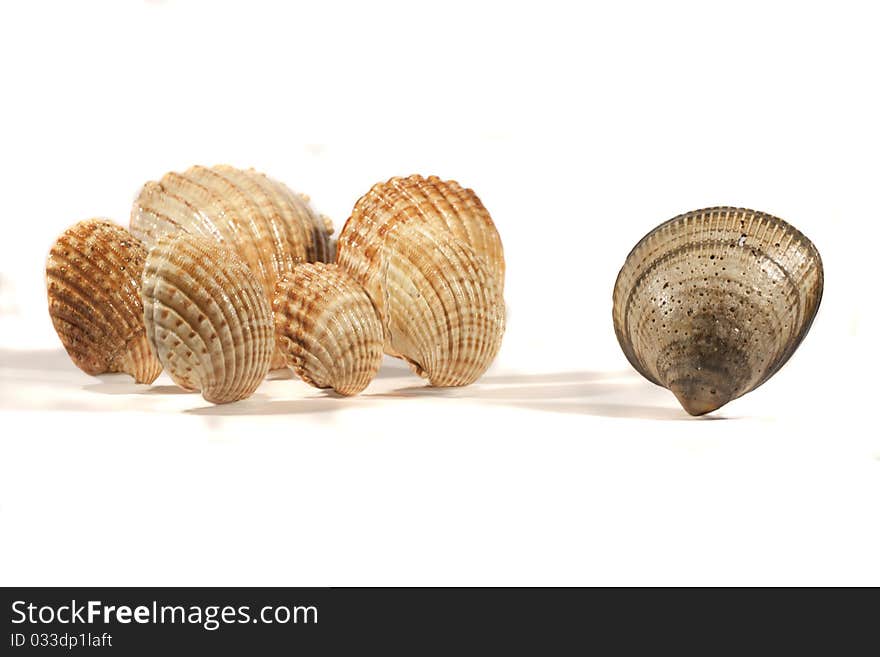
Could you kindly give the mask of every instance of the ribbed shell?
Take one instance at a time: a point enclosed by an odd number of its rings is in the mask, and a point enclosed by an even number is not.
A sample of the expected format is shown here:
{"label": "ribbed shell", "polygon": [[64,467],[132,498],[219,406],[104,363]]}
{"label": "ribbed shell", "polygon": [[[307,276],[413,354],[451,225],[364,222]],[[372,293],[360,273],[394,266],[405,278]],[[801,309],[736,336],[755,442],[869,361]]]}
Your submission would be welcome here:
{"label": "ribbed shell", "polygon": [[505,267],[502,243],[497,230],[487,210],[472,190],[463,188],[455,181],[444,181],[435,176],[412,175],[408,177],[396,177],[373,186],[356,204],[339,239],[337,262],[360,276],[369,267],[372,259],[371,248],[381,241],[387,233],[399,231],[403,225],[413,222],[423,222],[444,233],[448,232],[471,247],[478,256],[484,259],[489,271],[494,277],[496,290],[503,295]]}
{"label": "ribbed shell", "polygon": [[673,391],[686,411],[696,416],[707,413],[761,385],[788,360],[808,331],[819,307],[823,288],[823,266],[817,249],[804,235],[784,221],[759,211],[719,206],[680,215],[651,231],[632,250],[619,274],[613,296],[613,321],[618,340],[631,364],[648,379]]}
{"label": "ribbed shell", "polygon": [[[333,261],[329,237],[333,229],[328,219],[317,214],[310,208],[307,197],[296,194],[284,185],[252,169],[243,170],[221,165],[212,167],[195,166],[182,173],[166,173],[159,182],[146,182],[135,201],[131,216],[131,231],[149,247],[165,234],[183,231],[231,245],[256,275],[263,286],[266,296],[271,299],[276,281],[300,262]],[[272,366],[283,367],[283,357],[279,352]]]}
{"label": "ribbed shell", "polygon": [[185,234],[162,238],[147,256],[142,288],[147,335],[160,360],[175,383],[186,389],[199,390],[207,401],[220,404],[246,398],[253,393],[267,373],[274,346],[273,322],[270,305],[257,278],[232,248],[207,239]]}
{"label": "ribbed shell", "polygon": [[278,345],[287,356],[287,363],[307,382],[319,388],[332,388],[342,395],[352,395],[361,392],[375,376],[380,366],[383,352],[383,329],[372,303],[363,288],[341,269],[332,264],[316,263],[296,265],[293,273],[285,274],[277,283],[273,307]]}
{"label": "ribbed shell", "polygon": [[90,219],[76,224],[63,233],[52,246],[46,264],[47,291],[50,316],[58,336],[75,365],[90,375],[108,372],[126,372],[140,383],[151,383],[161,373],[161,365],[149,348],[145,332],[140,294],[140,282],[147,251],[127,230],[106,219]]}
{"label": "ribbed shell", "polygon": [[403,358],[411,364],[415,372],[437,386],[458,386],[470,384],[485,372],[497,353],[504,330],[505,310],[503,299],[485,259],[478,256],[473,249],[446,229],[428,221],[392,222],[379,227],[367,237],[354,232],[366,222],[349,220],[339,238],[338,263],[353,263],[348,270],[365,289],[378,310],[384,329],[386,353]]}

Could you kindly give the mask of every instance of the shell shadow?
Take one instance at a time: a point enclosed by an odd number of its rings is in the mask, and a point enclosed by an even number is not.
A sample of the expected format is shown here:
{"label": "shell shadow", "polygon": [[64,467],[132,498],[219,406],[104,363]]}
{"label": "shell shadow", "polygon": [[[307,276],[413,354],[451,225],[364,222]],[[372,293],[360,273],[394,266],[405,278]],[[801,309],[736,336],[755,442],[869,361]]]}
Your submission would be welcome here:
{"label": "shell shadow", "polygon": [[[386,357],[378,374],[377,379],[403,378],[415,383],[383,393],[365,393],[355,397],[342,397],[330,391],[318,392],[316,396],[279,400],[256,396],[235,403],[189,409],[185,413],[202,416],[218,416],[325,414],[354,407],[367,407],[380,400],[409,398],[466,400],[487,405],[501,405],[536,411],[627,419],[679,421],[710,421],[739,419],[719,411],[697,418],[687,415],[669,394],[646,381],[633,371],[569,371],[531,374],[523,373],[489,373],[470,386],[458,388],[436,388],[425,384],[420,385],[407,364],[397,359]],[[26,376],[29,371],[36,377],[75,369],[63,349],[21,351],[0,349],[0,369]],[[98,382],[83,385],[82,389],[91,393],[111,395],[199,395],[173,385],[155,385],[137,384],[127,374],[104,374],[97,377]],[[268,380],[284,380],[296,378],[288,368],[271,372]]]}
{"label": "shell shadow", "polygon": [[199,394],[198,391],[185,389],[175,385],[152,385],[147,390],[143,390],[140,394],[149,395],[195,395]]}
{"label": "shell shadow", "polygon": [[[427,385],[404,387],[388,393],[364,395],[369,398],[434,398],[467,399],[475,402],[555,413],[564,413],[613,418],[674,421],[710,421],[736,418],[717,413],[696,418],[690,416],[670,397],[666,399],[660,389],[646,381],[635,372],[627,371],[571,371],[552,373],[487,375],[471,386],[456,388],[435,388]],[[657,404],[646,403],[656,398]]]}
{"label": "shell shadow", "polygon": [[139,384],[134,382],[126,375],[121,375],[119,378],[123,377],[128,380],[116,380],[118,375],[100,375],[96,378],[102,379],[100,383],[87,384],[82,386],[82,389],[88,392],[109,395],[125,395],[148,394],[151,388],[146,384]]}
{"label": "shell shadow", "polygon": [[333,413],[344,408],[338,401],[328,397],[282,400],[260,399],[255,396],[247,399],[231,403],[187,409],[183,412],[190,415],[211,417],[238,416],[255,416],[315,414]]}
{"label": "shell shadow", "polygon": [[133,381],[128,374],[102,374],[95,377],[101,382],[82,386],[83,390],[94,393],[109,395],[181,395],[198,394],[197,391],[187,390],[176,385],[160,385],[140,384]]}
{"label": "shell shadow", "polygon": [[517,404],[521,407],[547,412],[580,414],[612,418],[660,421],[702,422],[737,419],[733,417],[722,415],[706,415],[698,417],[690,416],[682,409],[676,405],[662,406],[643,404],[631,404],[597,403],[589,402],[573,403],[562,402],[529,403]]}

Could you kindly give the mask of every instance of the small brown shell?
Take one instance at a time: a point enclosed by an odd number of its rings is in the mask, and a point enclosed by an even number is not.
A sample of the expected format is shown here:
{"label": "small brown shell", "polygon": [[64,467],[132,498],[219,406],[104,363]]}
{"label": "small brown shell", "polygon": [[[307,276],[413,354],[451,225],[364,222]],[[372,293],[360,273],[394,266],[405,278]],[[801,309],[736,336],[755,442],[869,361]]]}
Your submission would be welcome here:
{"label": "small brown shell", "polygon": [[613,297],[613,321],[618,340],[631,364],[647,379],[672,391],[687,412],[695,416],[708,413],[760,386],[788,360],[807,333],[819,307],[823,288],[823,266],[817,249],[803,234],[782,220],[761,212],[731,207],[718,207],[681,214],[650,232],[632,250],[618,275]]}
{"label": "small brown shell", "polygon": [[332,388],[341,395],[352,395],[361,392],[376,375],[382,360],[383,335],[381,323],[370,299],[361,286],[334,264],[314,263],[297,265],[292,273],[285,274],[277,283],[273,308],[275,317],[276,337],[279,347],[287,357],[287,364],[308,383],[320,388]]}
{"label": "small brown shell", "polygon": [[199,390],[207,401],[218,404],[240,400],[251,395],[266,375],[274,346],[274,339],[271,309],[258,279],[232,248],[208,239],[186,234],[162,238],[147,256],[142,288],[147,335],[160,360],[175,383],[186,389]]}
{"label": "small brown shell", "polygon": [[[169,172],[157,182],[146,182],[135,201],[131,216],[131,231],[149,247],[165,234],[183,232],[210,238],[233,247],[258,278],[268,299],[272,297],[276,280],[300,262],[331,262],[333,257],[329,237],[333,228],[329,220],[311,210],[307,197],[296,194],[283,184],[251,169],[247,170],[222,165],[211,167],[195,166],[182,173]],[[284,356],[278,352],[273,360],[273,367],[283,367]]]}
{"label": "small brown shell", "polygon": [[161,365],[149,348],[145,332],[140,294],[140,282],[146,256],[145,248],[125,229],[106,219],[90,219],[76,224],[63,233],[53,245],[47,258],[46,271],[49,312],[55,329],[74,364],[90,375],[112,372],[128,372],[138,383],[152,383],[161,372]]}
{"label": "small brown shell", "polygon": [[435,386],[458,386],[470,384],[485,372],[497,353],[504,332],[505,310],[503,299],[488,261],[439,221],[425,219],[412,204],[393,212],[365,210],[362,198],[340,235],[336,259],[367,291],[382,320],[386,353],[407,360],[417,374],[426,378]]}

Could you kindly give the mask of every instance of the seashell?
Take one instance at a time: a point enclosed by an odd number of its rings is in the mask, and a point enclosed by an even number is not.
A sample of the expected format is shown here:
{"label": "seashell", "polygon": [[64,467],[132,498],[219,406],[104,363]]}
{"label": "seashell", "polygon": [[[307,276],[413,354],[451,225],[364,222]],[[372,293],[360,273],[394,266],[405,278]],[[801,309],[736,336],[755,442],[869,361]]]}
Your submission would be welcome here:
{"label": "seashell", "polygon": [[369,247],[380,241],[384,234],[410,222],[421,221],[444,232],[448,232],[472,248],[477,255],[485,260],[489,270],[495,278],[495,288],[503,295],[505,266],[502,243],[497,230],[488,212],[472,189],[464,189],[455,181],[444,181],[435,176],[412,175],[404,178],[395,177],[383,183],[377,183],[356,203],[351,216],[346,224],[348,243],[340,263],[360,275],[370,264]]}
{"label": "seashell", "polygon": [[356,281],[334,264],[315,263],[297,265],[292,273],[287,273],[277,282],[274,306],[276,340],[287,357],[287,364],[308,383],[320,388],[332,388],[341,395],[352,395],[361,392],[375,376],[380,366],[383,352],[383,329],[369,296]]}
{"label": "seashell", "polygon": [[151,352],[146,337],[140,293],[140,282],[146,258],[146,250],[127,230],[106,219],[90,219],[76,224],[64,232],[51,247],[46,266],[49,312],[55,329],[73,363],[90,375],[112,372],[127,372],[139,383],[152,383],[161,372],[161,364]]}
{"label": "seashell", "polygon": [[364,211],[367,196],[355,205],[355,211],[340,234],[336,261],[363,286],[379,313],[385,336],[385,353],[407,360],[416,373],[428,379],[434,386],[460,386],[472,383],[488,368],[498,351],[504,330],[505,306],[497,281],[498,272],[491,269],[490,262],[438,221],[421,219],[413,206],[396,212]]}
{"label": "seashell", "polygon": [[162,238],[148,254],[143,277],[142,292],[147,335],[162,364],[175,383],[188,390],[200,390],[206,400],[217,404],[235,401],[250,396],[267,374],[274,346],[274,336],[271,309],[259,280],[232,248],[209,239],[183,233]]}
{"label": "seashell", "polygon": [[[333,230],[330,220],[314,212],[309,205],[307,196],[298,195],[281,183],[251,169],[244,170],[222,165],[211,167],[195,166],[182,173],[167,173],[157,182],[149,182],[144,185],[134,202],[130,221],[131,231],[149,247],[164,235],[181,231],[209,238],[231,245],[258,278],[268,299],[272,298],[276,281],[300,262],[333,261],[329,236]],[[283,367],[284,355],[277,351],[272,367]]]}
{"label": "seashell", "polygon": [[619,343],[631,364],[647,379],[671,390],[688,413],[702,416],[762,385],[788,360],[807,333],[819,307],[823,289],[823,266],[817,249],[803,234],[781,219],[748,209],[718,207],[681,214],[653,230],[634,247],[619,273],[613,295],[613,321]]}

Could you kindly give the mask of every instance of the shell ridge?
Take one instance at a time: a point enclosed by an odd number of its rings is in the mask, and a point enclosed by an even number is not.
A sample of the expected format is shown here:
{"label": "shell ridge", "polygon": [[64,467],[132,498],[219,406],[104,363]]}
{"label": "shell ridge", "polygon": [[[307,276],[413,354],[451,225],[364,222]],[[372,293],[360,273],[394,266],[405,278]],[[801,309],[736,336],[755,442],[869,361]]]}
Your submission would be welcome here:
{"label": "shell ridge", "polygon": [[146,304],[148,331],[153,329],[160,357],[169,362],[181,354],[180,345],[188,351],[183,356],[184,367],[191,362],[197,364],[186,373],[169,367],[169,373],[178,385],[187,386],[193,380],[206,400],[216,404],[236,401],[252,394],[268,370],[274,342],[270,310],[259,280],[233,248],[184,233],[162,241],[151,253],[143,287]]}
{"label": "shell ridge", "polygon": [[234,228],[237,233],[247,236],[243,239],[239,238],[234,241],[235,249],[260,280],[265,280],[269,274],[258,246],[262,241],[262,232],[254,217],[240,207],[239,202],[244,196],[236,185],[211,168],[200,166],[191,168],[200,175],[195,178],[195,173],[190,174],[195,184],[204,189],[225,217],[229,226]]}
{"label": "shell ridge", "polygon": [[230,228],[224,218],[217,214],[216,218],[206,213],[196,200],[200,194],[205,200],[209,196],[208,191],[189,177],[173,172],[169,172],[163,176],[159,184],[162,189],[169,198],[175,199],[185,207],[195,221],[194,227],[200,228],[199,232],[193,232],[190,226],[185,227],[185,233],[200,235],[210,234],[219,242],[227,242],[227,234],[234,237],[235,231]]}
{"label": "shell ridge", "polygon": [[261,245],[265,239],[269,239],[273,248],[268,252],[260,247],[256,249],[260,266],[258,276],[268,295],[269,291],[265,287],[271,271],[276,278],[279,274],[278,257],[285,254],[285,245],[280,239],[274,223],[267,218],[263,211],[262,207],[254,198],[253,191],[246,186],[246,182],[240,179],[231,171],[224,170],[222,166],[206,169],[227,187],[235,192],[235,196],[241,203],[243,211],[239,212],[239,216],[246,216],[254,242],[255,246]]}
{"label": "shell ridge", "polygon": [[[208,354],[201,354],[199,360],[198,381],[198,388],[203,390],[207,387],[213,388],[216,384],[214,378],[235,378],[235,359],[233,359],[231,373],[227,373],[227,359],[220,358],[216,365],[210,357],[215,348],[212,344],[215,340],[219,342],[219,352],[235,354],[235,339],[228,325],[228,320],[220,304],[216,303],[209,288],[201,281],[196,279],[193,273],[185,270],[181,271],[178,264],[174,260],[181,257],[192,258],[189,248],[175,257],[175,250],[183,250],[187,241],[178,237],[160,245],[163,250],[156,256],[160,258],[156,272],[157,278],[164,280],[171,293],[165,298],[172,299],[178,295],[181,297],[182,310],[177,310],[180,306],[172,306],[182,318],[187,307],[193,306],[200,312],[195,324],[185,320],[190,331],[200,332],[202,323],[207,323],[209,327],[208,344]],[[211,319],[212,311],[210,304],[217,306],[226,320],[226,325],[218,328]],[[174,339],[178,339],[174,327],[161,322],[162,316],[157,320],[155,306],[153,312],[153,320],[165,330],[166,336],[170,334]],[[205,373],[203,369],[205,359],[201,356],[209,356],[208,360],[216,367],[223,367],[219,373],[215,370],[208,373],[210,380],[205,380]],[[204,305],[198,299],[204,296],[207,300]],[[170,306],[169,301],[162,301],[164,306]],[[161,290],[157,284],[155,291],[161,294]],[[171,367],[166,365],[170,374]]]}
{"label": "shell ridge", "polygon": [[[103,287],[100,277],[106,277],[109,272],[100,266],[101,261],[107,262],[106,256],[99,256],[98,260],[93,259],[92,254],[88,254],[72,242],[67,242],[64,247],[67,252],[73,252],[81,258],[79,263],[68,256],[57,253],[50,253],[50,258],[63,262],[65,267],[77,272],[80,280],[75,282],[72,278],[63,278],[55,276],[55,280],[62,280],[68,291],[76,293],[81,304],[88,313],[87,318],[99,318],[104,321],[99,324],[105,329],[101,331],[105,335],[113,333],[112,328],[117,321],[129,326],[130,325],[125,315],[125,310],[129,310],[130,306],[124,296],[119,295],[122,304],[97,304],[93,291]],[[92,285],[92,292],[85,289],[84,285]],[[90,247],[95,249],[95,244]]]}
{"label": "shell ridge", "polygon": [[107,372],[122,371],[132,376],[139,382],[148,382],[158,376],[158,362],[140,362],[144,355],[136,341],[142,321],[142,307],[139,294],[133,293],[134,279],[140,277],[146,253],[139,241],[130,233],[110,220],[101,218],[81,221],[65,230],[50,247],[45,266],[45,276],[49,314],[54,328],[73,363],[88,374],[95,375]]}
{"label": "shell ridge", "polygon": [[270,181],[276,189],[280,198],[286,201],[296,219],[294,223],[298,229],[303,250],[305,260],[310,262],[317,261],[323,261],[326,257],[326,250],[315,228],[315,220],[302,198],[297,195],[288,187],[278,181]]}
{"label": "shell ridge", "polygon": [[[329,376],[326,363],[333,363],[333,356],[326,344],[312,336],[296,330],[285,330],[282,335],[295,349],[295,362],[291,365],[299,377],[316,387],[323,388],[332,387],[328,382]],[[286,320],[282,323],[285,328],[291,327],[294,321],[300,326],[308,322],[317,324],[317,319],[310,316],[302,298],[296,288],[302,282],[297,279],[286,275],[278,297],[283,299],[282,317]],[[323,359],[315,350],[324,355]]]}
{"label": "shell ridge", "polygon": [[[293,273],[285,275],[279,282],[273,306],[277,335],[288,350],[288,362],[305,381],[317,387],[331,387],[341,395],[355,394],[367,386],[381,364],[381,328],[368,295],[347,273],[336,265],[317,262],[298,265]],[[362,347],[368,343],[374,345],[371,351]]]}
{"label": "shell ridge", "polygon": [[[185,311],[190,306],[196,307],[201,316],[207,317],[207,309],[202,307],[195,295],[186,290],[181,279],[169,268],[172,263],[168,262],[170,243],[161,243],[150,253],[142,287],[145,304],[145,320],[149,340],[157,355],[174,381],[185,389],[196,390],[209,383],[204,380],[204,374],[201,367],[203,359],[209,354],[199,350],[198,361],[191,361],[193,375],[177,375],[177,362],[171,363],[173,353],[167,343],[169,335],[176,337],[177,321],[173,325],[166,321],[172,312],[181,321],[186,323],[188,329],[200,336],[200,327],[190,322]],[[178,295],[181,300],[176,302]],[[194,383],[189,380],[195,378]]]}

